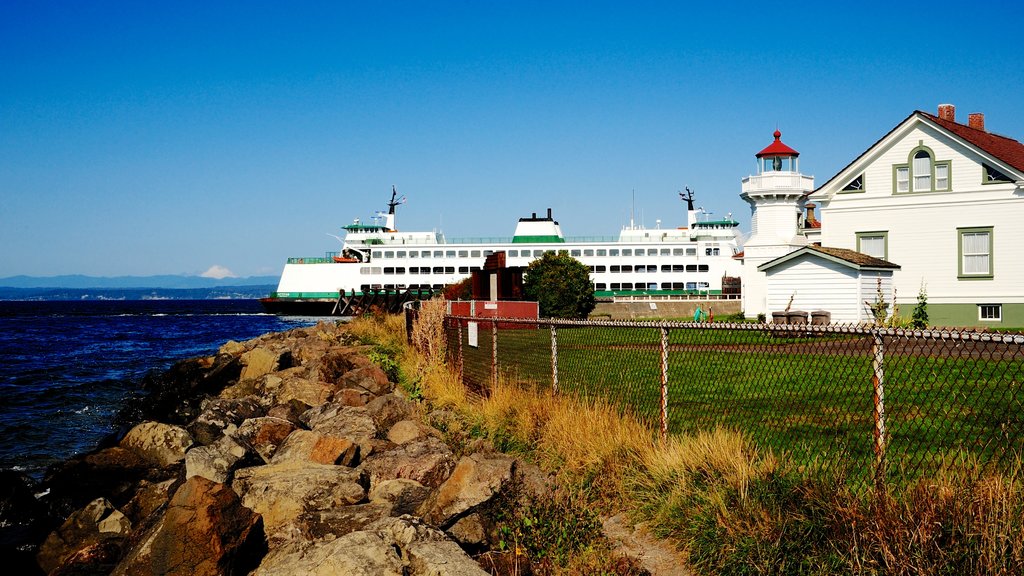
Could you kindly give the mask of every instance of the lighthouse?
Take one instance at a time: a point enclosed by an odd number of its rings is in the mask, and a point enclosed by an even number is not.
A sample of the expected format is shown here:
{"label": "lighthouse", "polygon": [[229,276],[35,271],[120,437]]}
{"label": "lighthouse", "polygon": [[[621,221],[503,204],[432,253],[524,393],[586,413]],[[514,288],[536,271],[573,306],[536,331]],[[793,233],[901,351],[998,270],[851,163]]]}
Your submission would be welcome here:
{"label": "lighthouse", "polygon": [[806,196],[814,189],[813,176],[805,176],[799,172],[799,152],[781,142],[781,131],[775,130],[773,142],[755,155],[757,164],[756,173],[742,179],[741,198],[751,206],[751,232],[743,247],[742,301],[745,317],[752,318],[760,314],[767,314],[765,273],[757,270],[758,266],[806,245],[806,237],[802,234],[801,215]]}

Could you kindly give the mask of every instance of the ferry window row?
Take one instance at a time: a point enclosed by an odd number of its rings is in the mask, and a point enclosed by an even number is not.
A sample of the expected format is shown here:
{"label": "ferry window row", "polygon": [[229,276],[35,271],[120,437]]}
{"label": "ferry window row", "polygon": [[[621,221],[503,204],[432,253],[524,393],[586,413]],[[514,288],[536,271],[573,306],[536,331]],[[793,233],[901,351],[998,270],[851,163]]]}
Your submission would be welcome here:
{"label": "ferry window row", "polygon": [[414,250],[387,251],[375,250],[371,253],[373,258],[397,258],[401,259],[410,258],[466,258],[470,257],[477,258],[489,256],[495,252],[492,250]]}
{"label": "ferry window row", "polygon": [[[559,253],[567,253],[574,257],[614,257],[694,256],[698,253],[696,248],[661,248],[635,249],[627,248],[558,250]],[[411,258],[476,258],[485,257],[493,254],[494,250],[406,250],[392,251],[373,250],[372,255],[374,259],[387,258],[396,258],[400,259]],[[508,257],[542,257],[544,253],[555,251],[542,249],[526,250],[511,249],[506,251]],[[721,249],[717,247],[706,247],[705,255],[719,255]]]}
{"label": "ferry window row", "polygon": [[[657,265],[613,265],[609,266],[601,265],[593,265],[589,267],[591,273],[603,273],[607,272],[616,273],[653,273],[658,272],[659,268]],[[664,273],[701,272],[709,272],[709,265],[698,265],[694,264],[684,265],[676,264],[678,265],[660,265],[660,271]]]}
{"label": "ferry window row", "polygon": [[[436,267],[383,267],[383,269],[376,267],[364,267],[359,270],[363,274],[380,274],[382,270],[384,275],[403,274],[456,274],[456,267],[450,266],[443,267],[438,266]],[[459,274],[470,274],[471,272],[480,270],[480,267],[476,266],[471,267],[467,266],[462,266],[457,268]]]}
{"label": "ferry window row", "polygon": [[666,282],[660,284],[660,289],[658,283],[630,283],[625,283],[595,283],[595,291],[605,291],[609,290],[614,291],[649,290],[688,290],[709,289],[711,285],[707,282],[685,282],[687,283],[675,282],[672,283]]}

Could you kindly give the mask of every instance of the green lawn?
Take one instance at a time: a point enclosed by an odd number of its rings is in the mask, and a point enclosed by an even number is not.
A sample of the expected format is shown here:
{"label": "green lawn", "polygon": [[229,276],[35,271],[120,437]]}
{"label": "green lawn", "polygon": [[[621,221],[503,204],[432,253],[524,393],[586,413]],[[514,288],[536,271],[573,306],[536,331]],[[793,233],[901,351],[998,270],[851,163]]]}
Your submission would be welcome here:
{"label": "green lawn", "polygon": [[[759,445],[790,453],[798,462],[847,469],[856,480],[870,479],[874,461],[871,336],[842,334],[809,337],[757,330],[672,329],[669,336],[668,411],[670,433],[682,433],[722,426],[745,432]],[[970,343],[911,349],[894,339],[885,344],[890,353],[885,360],[885,407],[888,438],[887,457],[890,475],[914,476],[934,470],[944,458],[975,455],[985,464],[1006,465],[1024,451],[1024,360],[1017,348],[1005,354],[1001,348],[969,348]],[[661,406],[661,332],[659,328],[564,327],[558,328],[558,375],[559,391],[609,399],[658,426]],[[551,333],[547,327],[537,329],[500,330],[498,337],[499,371],[539,387],[551,387]],[[482,325],[477,349],[462,343],[464,372],[469,383],[485,389],[491,378],[491,332]]]}

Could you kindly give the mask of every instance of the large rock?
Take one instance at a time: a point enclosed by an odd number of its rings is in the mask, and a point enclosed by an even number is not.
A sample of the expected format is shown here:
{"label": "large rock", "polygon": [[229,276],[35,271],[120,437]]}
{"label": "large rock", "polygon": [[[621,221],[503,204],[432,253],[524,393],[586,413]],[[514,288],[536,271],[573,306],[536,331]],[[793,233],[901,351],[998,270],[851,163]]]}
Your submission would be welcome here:
{"label": "large rock", "polygon": [[429,437],[395,447],[389,450],[369,455],[360,466],[369,474],[371,487],[383,481],[398,478],[409,478],[431,488],[437,488],[447,479],[455,465],[454,457],[450,449],[440,439]]}
{"label": "large rock", "polygon": [[408,516],[386,518],[367,526],[367,531],[374,532],[401,549],[403,558],[411,575],[479,576],[488,574],[455,543],[442,532],[425,524],[418,519]]}
{"label": "large rock", "polygon": [[234,434],[234,439],[248,447],[261,457],[265,462],[269,462],[275,453],[290,434],[296,430],[296,425],[287,420],[273,417],[260,417],[245,420]]}
{"label": "large rock", "polygon": [[362,451],[365,455],[370,452],[372,447],[372,441],[376,438],[378,430],[373,420],[364,408],[360,407],[343,406],[339,404],[327,404],[309,411],[303,417],[313,431],[326,435],[348,439],[355,443],[360,445]]}
{"label": "large rock", "polygon": [[486,572],[443,533],[409,517],[381,519],[367,526],[365,530],[350,533],[331,541],[307,546],[296,544],[271,551],[252,576],[282,576],[296,574],[314,576],[342,574],[356,576],[486,576]]}
{"label": "large rock", "polygon": [[378,534],[359,530],[328,542],[306,546],[295,544],[271,551],[264,559],[252,576],[293,576],[299,574],[306,576],[411,576],[399,555],[400,551]]}
{"label": "large rock", "polygon": [[416,420],[403,420],[394,424],[388,431],[387,436],[388,440],[396,444],[402,444],[432,436],[440,439],[441,435],[439,431],[431,427],[427,426]]}
{"label": "large rock", "polygon": [[411,419],[416,412],[416,403],[394,393],[376,397],[368,403],[365,408],[367,412],[373,419],[379,430],[388,430],[399,421]]}
{"label": "large rock", "polygon": [[56,530],[49,535],[40,547],[37,558],[40,567],[49,574],[60,568],[67,573],[72,573],[72,567],[78,571],[90,570],[101,571],[110,571],[120,554],[121,547],[131,528],[131,522],[106,499],[100,497],[74,513]]}
{"label": "large rock", "polygon": [[476,453],[461,459],[449,477],[424,504],[422,509],[424,520],[440,527],[448,527],[463,514],[488,501],[501,491],[513,478],[515,463],[513,458],[500,454]]}
{"label": "large rock", "polygon": [[335,385],[318,380],[311,379],[296,375],[290,375],[283,378],[274,386],[269,386],[272,381],[269,376],[265,387],[271,394],[276,403],[287,403],[293,401],[298,401],[313,406],[325,403],[333,396],[337,388]]}
{"label": "large rock", "polygon": [[395,384],[389,381],[388,376],[384,373],[382,369],[375,365],[362,367],[353,369],[347,372],[338,379],[337,386],[342,389],[347,388],[362,389],[375,396],[380,396],[390,393],[394,390]]}
{"label": "large rock", "polygon": [[213,444],[206,446],[201,446],[190,449],[185,455],[185,478],[199,476],[218,483],[229,483],[235,469],[242,467],[248,453],[247,449],[230,437],[225,436]]}
{"label": "large rock", "polygon": [[352,440],[305,430],[295,430],[287,438],[272,459],[272,463],[277,464],[306,462],[353,467],[358,464],[360,456],[360,448]]}
{"label": "large rock", "polygon": [[386,504],[391,508],[390,516],[398,516],[409,514],[415,514],[431,494],[431,489],[414,480],[403,478],[384,480],[372,486],[368,494],[369,502]]}
{"label": "large rock", "polygon": [[268,535],[276,539],[291,539],[293,534],[276,534],[279,530],[295,524],[302,512],[317,510],[325,510],[358,503],[365,499],[365,480],[360,472],[343,466],[321,465],[309,463],[285,463],[247,468],[236,471],[232,486],[242,497],[243,504],[261,515]]}
{"label": "large rock", "polygon": [[196,443],[205,445],[214,443],[225,434],[232,434],[244,420],[261,416],[266,412],[258,399],[253,396],[235,399],[215,398],[203,403],[202,413],[189,425],[188,429]]}
{"label": "large rock", "polygon": [[141,423],[130,430],[120,443],[122,447],[132,450],[150,462],[158,466],[168,466],[182,461],[188,448],[192,445],[192,437],[183,427],[150,421]]}
{"label": "large rock", "polygon": [[189,576],[245,575],[256,566],[265,549],[260,517],[244,506],[230,487],[197,476],[189,479],[174,494],[162,519],[151,527],[112,573],[116,576],[149,576],[155,574]]}
{"label": "large rock", "polygon": [[292,356],[290,351],[275,351],[265,347],[257,347],[242,354],[241,359],[244,366],[239,379],[255,379],[283,368],[288,368],[292,366]]}

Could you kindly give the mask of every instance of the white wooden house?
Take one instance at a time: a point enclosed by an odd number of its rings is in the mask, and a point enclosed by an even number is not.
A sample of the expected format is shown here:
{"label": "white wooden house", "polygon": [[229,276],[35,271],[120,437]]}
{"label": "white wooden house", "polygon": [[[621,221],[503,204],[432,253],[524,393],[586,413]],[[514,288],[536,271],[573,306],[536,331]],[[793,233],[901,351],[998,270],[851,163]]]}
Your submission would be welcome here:
{"label": "white wooden house", "polygon": [[[808,195],[803,202],[812,201],[820,208],[820,243],[825,246],[851,250],[901,265],[892,275],[896,297],[904,314],[908,316],[922,287],[926,289],[930,324],[944,326],[1024,327],[1024,261],[1019,254],[1024,242],[1024,143],[986,131],[982,114],[970,114],[968,124],[956,123],[954,106],[942,105],[937,116],[917,110],[828,181]],[[796,263],[774,274],[789,274]]]}

